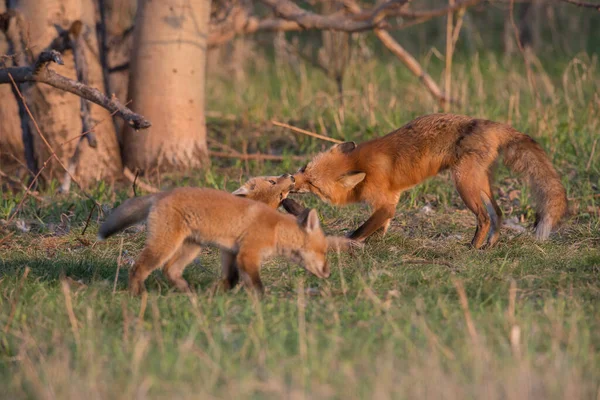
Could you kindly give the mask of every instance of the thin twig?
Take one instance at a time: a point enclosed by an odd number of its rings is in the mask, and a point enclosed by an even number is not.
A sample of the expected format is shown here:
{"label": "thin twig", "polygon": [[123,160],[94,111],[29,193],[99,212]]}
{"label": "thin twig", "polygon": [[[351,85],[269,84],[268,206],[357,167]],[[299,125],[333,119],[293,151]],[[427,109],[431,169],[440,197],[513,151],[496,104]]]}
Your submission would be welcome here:
{"label": "thin twig", "polygon": [[56,155],[52,155],[46,159],[42,166],[38,171],[31,181],[26,191],[21,200],[17,206],[11,217],[8,218],[7,224],[11,222],[14,218],[20,211],[26,199],[31,192],[32,188],[36,183],[39,177],[48,164]]}
{"label": "thin twig", "polygon": [[119,255],[117,261],[117,269],[115,275],[114,283],[113,286],[113,290],[112,294],[114,295],[116,293],[116,289],[119,273],[119,269],[120,271],[122,257],[123,247],[124,238],[122,237],[121,236]]}
{"label": "thin twig", "polygon": [[135,197],[137,197],[136,184],[136,182],[139,176],[139,169],[137,169],[135,175],[134,179],[132,183],[132,188],[134,196]]}
{"label": "thin twig", "polygon": [[240,154],[238,151],[227,145],[209,137],[207,137],[207,141],[220,148],[233,154]]}
{"label": "thin twig", "polygon": [[64,164],[56,154],[52,147],[49,143],[40,129],[38,124],[26,103],[25,99],[18,88],[11,74],[9,72],[9,76],[18,94],[21,99],[30,118],[40,137],[49,150],[60,165],[70,176],[71,180],[76,184],[83,194],[91,200],[99,205],[95,199],[85,191],[82,187],[74,178],[69,172],[67,168]]}
{"label": "thin twig", "polygon": [[283,123],[272,120],[271,121],[272,124],[277,126],[286,128],[299,133],[309,136],[321,139],[327,141],[339,144],[339,143],[343,143],[343,141],[331,138],[331,137],[326,136],[315,133],[299,128]]}
{"label": "thin twig", "polygon": [[144,182],[140,179],[136,181],[136,177],[133,173],[129,168],[125,167],[123,171],[123,175],[133,184],[134,182],[142,189],[148,192],[153,193],[157,193],[161,190],[149,184]]}
{"label": "thin twig", "polygon": [[96,202],[95,204],[94,202],[87,219],[83,230],[82,231],[81,235],[83,236],[85,233],[88,227],[89,222],[91,219],[91,217],[95,208],[96,208]]}

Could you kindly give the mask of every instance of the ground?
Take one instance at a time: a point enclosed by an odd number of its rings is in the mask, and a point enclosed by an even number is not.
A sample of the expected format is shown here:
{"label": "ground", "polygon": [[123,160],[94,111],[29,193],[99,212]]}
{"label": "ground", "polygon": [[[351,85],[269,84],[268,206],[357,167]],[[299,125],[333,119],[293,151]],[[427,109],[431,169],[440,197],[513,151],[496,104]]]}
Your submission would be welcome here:
{"label": "ground", "polygon": [[[184,275],[195,290],[191,297],[174,291],[159,271],[147,279],[148,297],[133,298],[126,291],[128,269],[144,244],[144,226],[132,228],[102,243],[95,240],[100,217],[89,199],[80,194],[58,197],[53,187],[26,199],[20,212],[7,224],[23,194],[2,191],[0,240],[0,385],[7,398],[130,398],[134,397],[231,398],[597,398],[600,394],[600,240],[597,132],[600,113],[597,95],[600,81],[593,68],[572,74],[573,85],[561,86],[562,77],[571,73],[568,65],[548,79],[552,88],[540,84],[537,104],[518,60],[504,63],[484,58],[478,63],[457,63],[455,89],[463,101],[453,111],[509,122],[536,138],[547,151],[567,187],[572,214],[548,242],[535,242],[528,227],[535,217],[526,184],[500,166],[495,188],[507,222],[497,247],[482,252],[467,247],[476,226],[474,217],[464,206],[446,173],[403,194],[388,234],[371,238],[362,252],[330,256],[332,275],[323,281],[283,258],[267,261],[261,273],[268,294],[258,302],[241,290],[228,294],[214,294],[211,289],[220,276],[217,250],[206,247]],[[153,185],[164,187],[188,185],[217,187],[231,191],[251,175],[292,172],[302,164],[289,155],[310,155],[330,144],[270,126],[269,119],[282,120],[341,139],[361,141],[385,133],[418,115],[440,110],[423,89],[399,68],[375,63],[350,69],[344,111],[336,104],[335,86],[317,73],[298,79],[291,70],[278,74],[265,72],[241,82],[215,77],[209,91],[211,149],[223,151],[224,146],[284,156],[281,162],[222,160],[214,157],[210,171],[148,178]],[[296,196],[299,201],[318,209],[325,231],[340,234],[359,225],[370,215],[361,204],[337,209],[308,195]],[[133,194],[128,186],[101,183],[89,193],[108,209]]]}

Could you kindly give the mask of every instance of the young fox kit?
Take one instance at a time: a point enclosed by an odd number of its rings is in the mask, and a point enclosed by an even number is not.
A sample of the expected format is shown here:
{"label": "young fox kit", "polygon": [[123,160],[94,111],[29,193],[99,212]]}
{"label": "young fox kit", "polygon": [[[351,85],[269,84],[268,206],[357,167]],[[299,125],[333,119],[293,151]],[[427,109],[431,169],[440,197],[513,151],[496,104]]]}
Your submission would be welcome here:
{"label": "young fox kit", "polygon": [[535,226],[537,239],[544,241],[567,211],[567,201],[566,192],[555,169],[541,147],[530,137],[505,124],[453,114],[433,114],[420,117],[383,137],[374,139],[358,145],[353,142],[339,144],[316,156],[295,174],[295,190],[299,192],[312,192],[325,201],[338,205],[360,202],[364,202],[372,206],[374,212],[366,222],[348,236],[353,239],[363,240],[379,229],[385,233],[395,212],[396,205],[403,191],[446,169],[450,169],[458,192],[468,208],[477,216],[477,228],[471,244],[476,248],[494,245],[498,240],[502,213],[493,196],[491,187],[493,165],[502,150],[504,157],[504,162],[509,168],[526,176],[532,187],[537,209]]}
{"label": "young fox kit", "polygon": [[274,254],[279,254],[303,263],[308,271],[321,278],[327,278],[330,274],[326,258],[328,242],[320,226],[317,211],[306,209],[297,219],[290,215],[283,214],[265,204],[213,189],[199,188],[178,188],[168,191],[129,199],[112,212],[99,229],[99,238],[104,239],[132,225],[147,219],[147,236],[146,245],[130,272],[129,286],[132,293],[138,294],[144,290],[144,281],[153,270],[162,266],[164,275],[180,290],[189,291],[187,282],[182,278],[183,269],[199,254],[201,244],[213,244],[222,249],[223,283],[226,289],[235,286],[241,277],[246,284],[260,292],[264,291],[259,275],[262,260]]}
{"label": "young fox kit", "polygon": [[282,202],[294,188],[294,177],[288,173],[280,176],[261,176],[252,178],[245,183],[231,194],[261,202],[274,209],[278,208]]}

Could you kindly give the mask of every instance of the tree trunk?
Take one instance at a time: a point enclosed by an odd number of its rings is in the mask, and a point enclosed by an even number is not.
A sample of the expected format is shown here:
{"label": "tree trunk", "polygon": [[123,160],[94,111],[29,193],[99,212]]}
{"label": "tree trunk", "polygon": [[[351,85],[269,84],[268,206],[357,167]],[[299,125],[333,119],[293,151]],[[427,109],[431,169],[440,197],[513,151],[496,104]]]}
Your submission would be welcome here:
{"label": "tree trunk", "polygon": [[[133,36],[131,32],[134,22],[136,6],[137,0],[104,0],[100,1],[105,5],[106,28],[108,47],[107,61],[110,68],[119,68],[109,74],[109,78],[110,92],[125,103],[128,93],[129,69],[125,68],[129,62],[133,46]],[[122,119],[118,118],[115,121],[119,142],[122,143],[121,137],[125,123]]]}
{"label": "tree trunk", "polygon": [[[56,24],[67,31],[74,20],[81,20],[90,30],[85,51],[89,74],[88,79],[90,85],[104,91],[102,72],[97,56],[98,49],[95,31],[96,15],[93,0],[21,0],[11,2],[23,15],[26,23],[29,28],[30,48],[35,59],[57,35]],[[42,132],[52,148],[63,164],[67,165],[75,150],[82,127],[80,111],[80,98],[72,94],[64,92],[43,84],[37,84],[26,91],[27,102]],[[122,173],[122,166],[114,126],[109,112],[97,105],[91,104],[91,119],[97,124],[94,129],[97,141],[97,149],[90,148],[86,140],[82,145],[81,157],[74,176],[77,181],[84,186],[89,186],[99,179],[112,179]],[[77,80],[72,53],[69,49],[63,56],[64,66],[52,65],[56,72],[73,79]],[[52,154],[36,131],[32,126],[37,163],[44,163]],[[43,173],[45,178],[63,178],[65,172],[54,159]]]}
{"label": "tree trunk", "polygon": [[126,126],[123,136],[123,157],[126,164],[131,170],[179,170],[202,166],[208,161],[206,141],[205,106],[205,76],[207,41],[210,12],[210,0],[197,0],[192,2],[139,0],[134,32],[134,47],[130,67],[129,97],[132,101],[130,108],[152,120],[152,127],[139,133]]}
{"label": "tree trunk", "polygon": [[[0,168],[6,173],[12,172],[13,167],[17,167],[20,165],[25,165],[24,148],[22,138],[18,106],[10,85],[0,85]],[[4,34],[0,34],[0,55],[4,55],[8,53],[9,48],[7,40]],[[9,59],[0,60],[0,66],[11,66],[11,60]],[[0,13],[6,12],[4,2],[0,2]]]}

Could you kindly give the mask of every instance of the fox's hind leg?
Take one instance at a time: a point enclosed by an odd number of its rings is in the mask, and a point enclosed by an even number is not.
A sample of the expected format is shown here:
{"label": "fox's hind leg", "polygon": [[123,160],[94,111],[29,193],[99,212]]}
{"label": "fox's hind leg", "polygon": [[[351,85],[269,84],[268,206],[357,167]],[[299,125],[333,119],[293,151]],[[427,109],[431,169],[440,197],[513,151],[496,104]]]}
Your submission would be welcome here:
{"label": "fox's hind leg", "polygon": [[182,276],[184,270],[188,264],[194,260],[201,249],[201,247],[195,243],[186,241],[182,245],[172,257],[167,261],[163,267],[163,273],[172,283],[178,290],[186,292],[190,290],[187,281]]}
{"label": "fox's hind leg", "polygon": [[235,287],[239,281],[239,272],[236,261],[236,254],[225,250],[221,250],[221,256],[222,278],[221,284],[222,288],[226,291],[231,289]]}
{"label": "fox's hind leg", "polygon": [[251,249],[248,244],[246,248],[242,247],[237,255],[236,260],[240,276],[248,287],[248,289],[252,289],[257,293],[261,295],[264,293],[264,287],[260,278],[259,274],[261,259],[260,255]]}
{"label": "fox's hind leg", "polygon": [[488,186],[487,191],[482,192],[482,199],[490,217],[492,225],[491,226],[491,230],[486,244],[490,247],[494,246],[497,242],[499,238],[500,234],[500,230],[502,219],[502,212],[500,208],[494,198],[491,186],[493,179],[493,173],[490,169],[488,172]]}
{"label": "fox's hind leg", "polygon": [[153,221],[149,217],[148,224],[148,236],[146,240],[146,245],[130,271],[129,278],[129,289],[132,294],[138,295],[145,290],[144,286],[144,282],[153,270],[160,267],[170,260],[183,244],[187,235],[185,230],[180,227],[174,226],[174,223],[170,225],[168,230]]}
{"label": "fox's hind leg", "polygon": [[[474,213],[477,219],[477,228],[471,243],[472,246],[478,249],[482,248],[486,244],[494,244],[498,239],[499,217],[496,213],[496,207],[490,190],[490,186],[486,168],[482,168],[476,161],[464,161],[453,169],[453,175],[458,192],[468,208]],[[490,240],[486,240],[491,232]]]}

